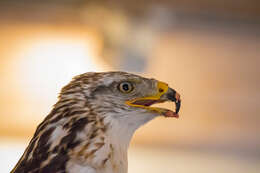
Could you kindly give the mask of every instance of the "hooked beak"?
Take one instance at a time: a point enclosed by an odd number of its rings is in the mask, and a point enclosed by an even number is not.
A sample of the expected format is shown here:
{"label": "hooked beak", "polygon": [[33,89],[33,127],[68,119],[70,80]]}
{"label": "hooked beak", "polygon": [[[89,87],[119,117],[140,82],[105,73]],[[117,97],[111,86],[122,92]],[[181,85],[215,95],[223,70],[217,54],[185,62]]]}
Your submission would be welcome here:
{"label": "hooked beak", "polygon": [[[126,104],[130,106],[142,108],[146,109],[150,111],[155,112],[166,117],[173,117],[177,118],[179,117],[178,113],[180,109],[181,103],[180,95],[173,89],[168,87],[168,84],[158,81],[157,84],[157,91],[154,95],[147,97],[138,98],[128,101],[126,101]],[[170,101],[175,103],[175,107],[176,107],[175,111],[170,110],[168,109],[156,107],[149,107],[154,104],[159,103],[168,102],[166,101]]]}

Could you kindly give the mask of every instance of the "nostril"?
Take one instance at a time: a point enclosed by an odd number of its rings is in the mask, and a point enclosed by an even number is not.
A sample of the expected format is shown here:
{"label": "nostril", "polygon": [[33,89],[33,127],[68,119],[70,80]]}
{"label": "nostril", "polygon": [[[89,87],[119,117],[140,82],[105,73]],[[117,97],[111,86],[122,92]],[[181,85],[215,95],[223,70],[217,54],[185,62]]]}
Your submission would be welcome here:
{"label": "nostril", "polygon": [[159,91],[160,93],[164,91],[164,89],[160,88]]}

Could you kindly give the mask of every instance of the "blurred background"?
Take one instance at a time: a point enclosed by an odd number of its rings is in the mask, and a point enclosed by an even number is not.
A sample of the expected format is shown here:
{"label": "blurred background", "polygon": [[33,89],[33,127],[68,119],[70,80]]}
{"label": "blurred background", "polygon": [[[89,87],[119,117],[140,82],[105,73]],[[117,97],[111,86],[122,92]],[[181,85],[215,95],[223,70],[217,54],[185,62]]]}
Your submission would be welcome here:
{"label": "blurred background", "polygon": [[[171,119],[159,118],[149,123],[137,131],[131,144],[129,155],[129,173],[149,172],[182,173],[191,172],[210,173],[214,172],[243,173],[255,173],[260,172],[260,67],[260,2],[256,0],[140,0],[43,0],[0,0],[0,150],[0,167],[3,172],[9,172],[19,159],[33,134],[37,126],[50,111],[62,86],[69,82],[74,75],[90,71],[121,70],[159,79],[168,83],[180,93],[183,101],[179,119]],[[164,106],[173,108],[172,104]]]}

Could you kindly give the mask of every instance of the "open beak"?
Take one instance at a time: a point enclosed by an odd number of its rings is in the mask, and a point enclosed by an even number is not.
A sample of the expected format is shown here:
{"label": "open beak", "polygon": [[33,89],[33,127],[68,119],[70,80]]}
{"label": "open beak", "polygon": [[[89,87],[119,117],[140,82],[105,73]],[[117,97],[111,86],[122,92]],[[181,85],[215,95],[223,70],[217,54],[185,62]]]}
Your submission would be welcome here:
{"label": "open beak", "polygon": [[[126,102],[127,105],[135,107],[143,108],[157,113],[166,117],[174,117],[178,118],[179,117],[178,113],[180,109],[181,103],[180,95],[173,89],[168,87],[168,84],[158,81],[157,84],[157,91],[154,95],[146,97],[138,98],[131,100]],[[175,104],[175,111],[170,110],[168,109],[155,107],[151,107],[153,104],[166,102],[169,101],[176,103]]]}

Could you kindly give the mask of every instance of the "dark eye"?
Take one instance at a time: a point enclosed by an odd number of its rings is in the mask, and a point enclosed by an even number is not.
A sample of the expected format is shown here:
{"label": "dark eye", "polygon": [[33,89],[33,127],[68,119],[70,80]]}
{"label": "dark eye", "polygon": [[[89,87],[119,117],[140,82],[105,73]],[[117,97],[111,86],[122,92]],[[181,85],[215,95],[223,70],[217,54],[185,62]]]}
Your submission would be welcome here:
{"label": "dark eye", "polygon": [[119,84],[118,88],[121,92],[126,93],[130,93],[133,89],[133,85],[129,82],[123,82]]}

